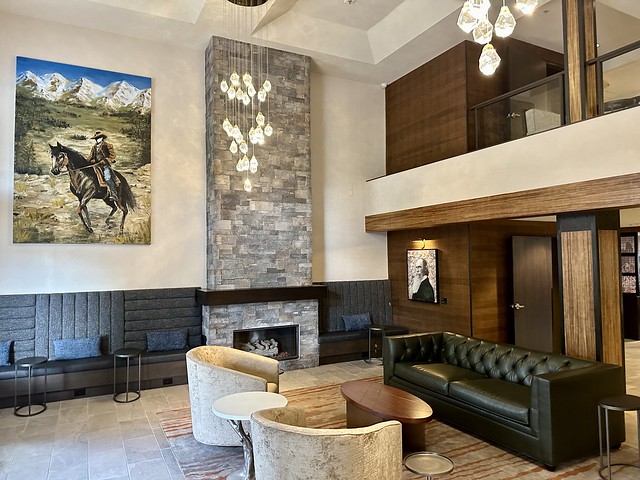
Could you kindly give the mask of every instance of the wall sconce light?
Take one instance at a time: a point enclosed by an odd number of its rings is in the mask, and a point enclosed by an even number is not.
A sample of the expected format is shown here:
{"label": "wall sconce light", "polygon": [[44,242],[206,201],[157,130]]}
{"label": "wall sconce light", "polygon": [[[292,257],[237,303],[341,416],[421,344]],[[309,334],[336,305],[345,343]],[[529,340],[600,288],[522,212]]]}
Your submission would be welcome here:
{"label": "wall sconce light", "polygon": [[412,242],[417,248],[421,249],[425,249],[426,247],[426,240],[422,238],[422,239],[415,240]]}

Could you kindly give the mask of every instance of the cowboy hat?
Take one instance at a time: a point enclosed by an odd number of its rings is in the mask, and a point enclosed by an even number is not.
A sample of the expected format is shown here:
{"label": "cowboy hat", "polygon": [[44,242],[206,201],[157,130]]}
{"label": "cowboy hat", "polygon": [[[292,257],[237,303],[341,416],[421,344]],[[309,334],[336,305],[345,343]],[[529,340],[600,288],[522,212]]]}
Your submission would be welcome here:
{"label": "cowboy hat", "polygon": [[95,135],[92,137],[91,138],[95,140],[96,140],[99,138],[101,138],[106,139],[107,137],[108,136],[100,131],[96,131]]}

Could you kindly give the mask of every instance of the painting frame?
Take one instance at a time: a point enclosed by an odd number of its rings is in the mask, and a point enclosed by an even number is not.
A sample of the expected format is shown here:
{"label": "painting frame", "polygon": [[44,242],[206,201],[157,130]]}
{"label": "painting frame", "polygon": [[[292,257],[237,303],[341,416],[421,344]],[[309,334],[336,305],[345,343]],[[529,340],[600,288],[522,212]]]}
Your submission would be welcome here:
{"label": "painting frame", "polygon": [[[409,300],[437,304],[439,303],[439,260],[438,249],[407,249],[407,294]],[[426,275],[424,272],[426,268]]]}

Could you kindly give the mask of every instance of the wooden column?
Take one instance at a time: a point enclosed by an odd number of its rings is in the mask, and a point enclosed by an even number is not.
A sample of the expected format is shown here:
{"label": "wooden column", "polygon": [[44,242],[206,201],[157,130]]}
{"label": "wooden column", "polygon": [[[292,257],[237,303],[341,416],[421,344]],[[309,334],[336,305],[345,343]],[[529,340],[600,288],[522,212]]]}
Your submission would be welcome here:
{"label": "wooden column", "polygon": [[565,351],[569,355],[587,359],[603,361],[620,365],[624,364],[623,345],[621,286],[619,257],[620,253],[619,240],[619,211],[599,213],[573,214],[558,215],[557,220],[557,228],[564,323]]}
{"label": "wooden column", "polygon": [[597,112],[596,85],[596,75],[595,66],[586,68],[586,60],[596,57],[596,37],[594,0],[563,0],[563,10],[565,37],[565,64],[568,113],[568,123],[574,123],[595,116]]}

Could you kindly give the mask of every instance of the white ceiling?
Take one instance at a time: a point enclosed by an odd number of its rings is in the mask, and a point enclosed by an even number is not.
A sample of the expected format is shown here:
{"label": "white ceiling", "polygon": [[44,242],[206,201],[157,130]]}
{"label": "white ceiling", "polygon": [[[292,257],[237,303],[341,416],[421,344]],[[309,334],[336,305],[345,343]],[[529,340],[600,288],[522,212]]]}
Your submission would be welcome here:
{"label": "white ceiling", "polygon": [[[4,12],[100,30],[204,51],[212,36],[224,36],[308,55],[312,58],[312,68],[317,71],[368,83],[390,83],[469,37],[455,26],[462,0],[356,0],[350,6],[342,0],[269,0],[264,6],[249,8],[236,6],[225,0],[0,0],[0,14]],[[562,51],[561,0],[540,0],[540,7],[533,15],[519,18],[514,37],[548,48]],[[640,0],[599,0],[616,21],[616,42],[623,31],[631,31],[636,38],[640,29]],[[619,22],[621,17],[632,23],[623,28]]]}

